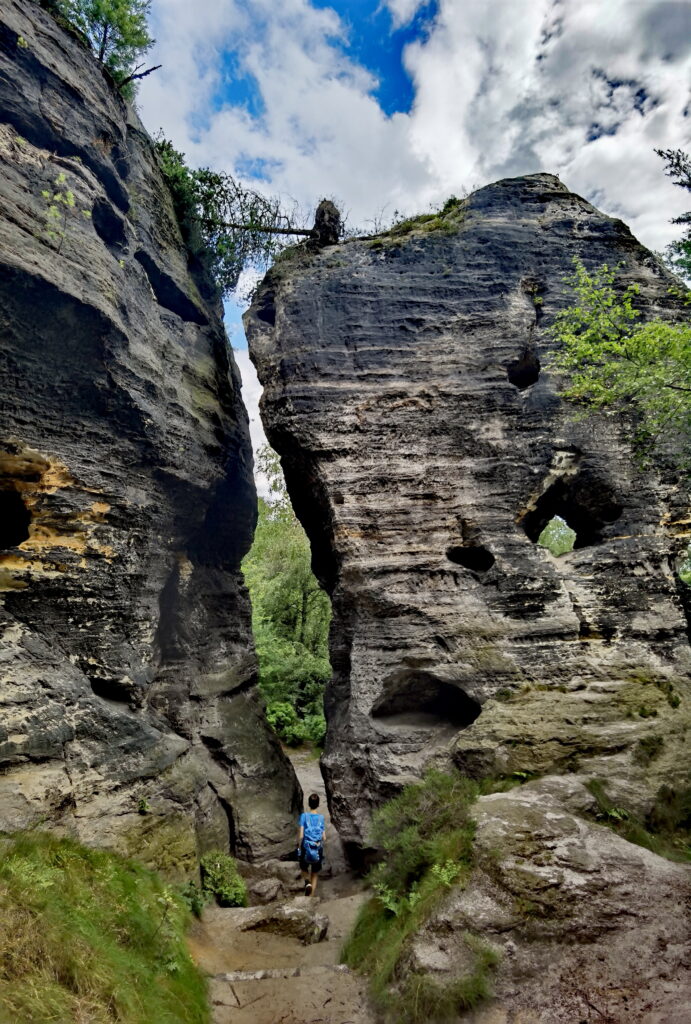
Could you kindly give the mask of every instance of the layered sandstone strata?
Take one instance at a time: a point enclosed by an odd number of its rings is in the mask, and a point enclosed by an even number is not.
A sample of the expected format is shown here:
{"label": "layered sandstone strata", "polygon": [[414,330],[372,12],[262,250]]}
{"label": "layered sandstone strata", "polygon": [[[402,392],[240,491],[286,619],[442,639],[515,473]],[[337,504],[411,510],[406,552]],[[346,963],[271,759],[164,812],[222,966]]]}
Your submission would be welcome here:
{"label": "layered sandstone strata", "polygon": [[[605,216],[550,175],[539,174],[490,184],[433,219],[421,218],[372,239],[355,239],[317,251],[309,242],[287,253],[266,277],[246,318],[251,350],[264,390],[262,412],[269,439],[282,458],[291,497],[313,544],[314,568],[333,598],[332,653],[334,677],[327,694],[328,739],[323,761],[334,819],[352,849],[366,847],[371,810],[431,764],[455,764],[471,776],[565,772],[607,779],[613,797],[644,812],[662,785],[688,786],[685,747],[690,708],[688,635],[674,563],[690,534],[685,489],[672,470],[641,470],[630,450],[630,424],[604,414],[581,419],[559,397],[549,365],[550,338],[545,330],[574,296],[565,280],[577,255],[590,267],[621,263],[621,285],[638,282],[643,316],[680,317],[680,301],[668,293],[672,278],[621,222]],[[557,514],[577,532],[575,550],[557,559],[537,543],[541,530]]]}
{"label": "layered sandstone strata", "polygon": [[191,265],[150,140],[88,52],[36,5],[6,0],[0,18],[0,288],[2,295],[0,322],[0,830],[43,824],[64,828],[90,843],[112,846],[164,867],[192,867],[201,849],[227,847],[248,858],[280,855],[292,848],[298,784],[258,705],[249,605],[238,566],[252,538],[256,508],[247,420],[214,289],[200,266]]}

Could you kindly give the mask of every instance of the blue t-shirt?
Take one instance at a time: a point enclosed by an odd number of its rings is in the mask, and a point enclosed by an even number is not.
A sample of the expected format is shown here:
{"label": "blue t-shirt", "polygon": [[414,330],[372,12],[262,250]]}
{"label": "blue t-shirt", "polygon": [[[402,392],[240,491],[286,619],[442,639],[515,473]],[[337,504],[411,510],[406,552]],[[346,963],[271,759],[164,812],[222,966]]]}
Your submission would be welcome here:
{"label": "blue t-shirt", "polygon": [[316,843],[321,842],[325,828],[325,819],[323,815],[310,812],[309,813],[303,812],[300,816],[298,825],[304,829],[304,837],[310,841]]}

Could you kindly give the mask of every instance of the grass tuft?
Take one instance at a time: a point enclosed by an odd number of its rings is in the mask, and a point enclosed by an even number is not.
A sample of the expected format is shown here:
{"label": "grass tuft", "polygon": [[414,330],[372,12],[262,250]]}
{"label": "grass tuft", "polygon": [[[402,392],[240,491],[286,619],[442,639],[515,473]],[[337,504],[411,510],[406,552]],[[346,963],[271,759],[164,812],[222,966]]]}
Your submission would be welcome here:
{"label": "grass tuft", "polygon": [[73,1024],[79,1022],[94,1024],[209,1024],[206,984],[187,952],[183,935],[190,915],[182,900],[151,871],[106,851],[89,849],[69,840],[49,835],[20,835],[0,839],[0,1020],[31,1024]]}
{"label": "grass tuft", "polygon": [[599,822],[611,828],[628,841],[646,848],[659,855],[678,862],[691,862],[691,786],[679,791],[663,784],[658,791],[655,802],[644,821],[628,809],[614,804],[607,795],[604,784],[601,780],[595,779],[586,784],[588,789],[595,798],[597,807],[594,817]]}
{"label": "grass tuft", "polygon": [[484,786],[459,775],[429,771],[420,784],[405,787],[400,795],[379,809],[372,821],[371,842],[384,851],[384,861],[375,868],[369,878],[376,895],[364,904],[341,953],[344,963],[369,975],[371,995],[375,1005],[393,1020],[414,1023],[446,1018],[478,1003],[490,994],[490,971],[499,958],[496,953],[471,934],[463,937],[475,960],[471,973],[443,984],[417,972],[404,977],[403,963],[412,937],[420,930],[451,886],[465,885],[472,869],[475,826],[469,810]]}

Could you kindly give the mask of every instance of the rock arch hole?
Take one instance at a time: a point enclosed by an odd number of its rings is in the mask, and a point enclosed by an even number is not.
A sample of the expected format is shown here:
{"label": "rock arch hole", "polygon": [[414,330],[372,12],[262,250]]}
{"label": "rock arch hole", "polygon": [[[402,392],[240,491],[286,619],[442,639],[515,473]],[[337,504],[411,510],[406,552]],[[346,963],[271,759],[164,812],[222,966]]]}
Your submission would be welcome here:
{"label": "rock arch hole", "polygon": [[525,348],[519,358],[507,365],[507,375],[509,382],[519,390],[524,390],[536,383],[540,376],[541,366],[537,352],[533,349]]}
{"label": "rock arch hole", "polygon": [[495,556],[485,547],[481,545],[459,545],[449,547],[446,552],[446,557],[451,561],[474,572],[483,573],[487,572],[495,563]]}
{"label": "rock arch hole", "polygon": [[29,530],[31,519],[31,515],[19,493],[15,489],[0,490],[0,550],[6,550],[16,547],[29,538]]}
{"label": "rock arch hole", "polygon": [[607,484],[587,473],[580,472],[575,475],[558,479],[535,501],[534,505],[523,517],[521,523],[526,534],[534,543],[538,543],[543,532],[553,519],[560,518],[575,535],[573,549],[578,549],[602,542],[604,528],[621,517],[623,508]]}
{"label": "rock arch hole", "polygon": [[409,673],[388,685],[384,693],[375,704],[372,710],[372,717],[388,726],[415,727],[452,727],[456,729],[466,728],[476,720],[482,710],[479,702],[468,696],[460,687],[439,679],[427,672],[419,671]]}

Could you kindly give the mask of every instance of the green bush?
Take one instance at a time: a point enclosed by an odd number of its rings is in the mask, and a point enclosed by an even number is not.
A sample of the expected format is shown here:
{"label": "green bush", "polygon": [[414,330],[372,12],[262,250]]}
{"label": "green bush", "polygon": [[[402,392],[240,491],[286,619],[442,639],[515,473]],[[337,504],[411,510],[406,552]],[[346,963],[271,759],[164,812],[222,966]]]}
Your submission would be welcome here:
{"label": "green bush", "polygon": [[32,834],[0,839],[0,1019],[7,1022],[69,1024],[78,1021],[102,1024],[205,1024],[209,1021],[205,981],[190,959],[183,936],[190,916],[183,902],[153,873],[118,856],[49,835]]}
{"label": "green bush", "polygon": [[659,855],[674,861],[691,862],[691,787],[677,790],[665,785],[660,787],[653,805],[644,820],[627,808],[615,806],[607,794],[602,780],[594,779],[587,783],[587,787],[595,798],[596,808],[593,814],[595,820],[610,827],[628,841],[646,848]]}
{"label": "green bush", "polygon": [[471,972],[442,987],[424,975],[411,974],[401,981],[401,966],[408,943],[422,927],[451,885],[465,885],[472,867],[475,828],[469,809],[484,787],[459,775],[430,771],[420,784],[405,787],[399,796],[379,809],[373,818],[370,841],[384,852],[384,860],[371,872],[370,881],[376,895],[363,905],[341,955],[346,964],[369,975],[371,994],[375,1005],[397,1022],[413,1024],[456,1016],[490,994],[490,969],[498,962],[498,954],[471,934],[463,937],[476,961]]}
{"label": "green bush", "polygon": [[200,862],[202,885],[203,891],[214,897],[222,907],[247,906],[247,889],[244,881],[239,874],[234,858],[227,854],[219,851],[214,851],[204,854]]}

